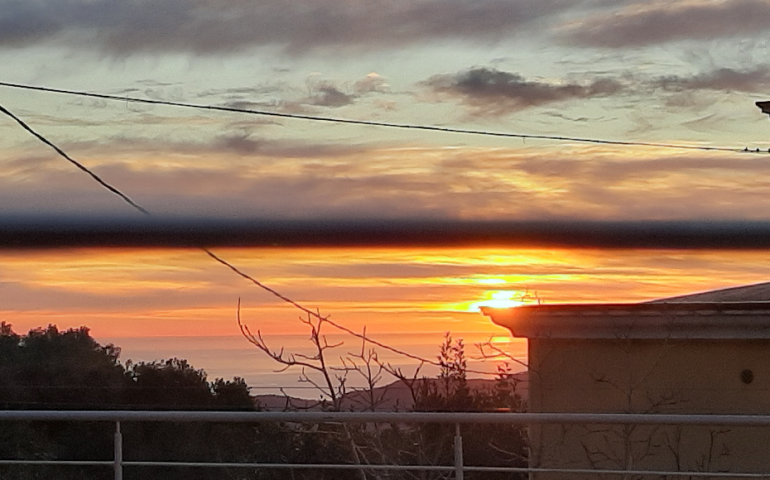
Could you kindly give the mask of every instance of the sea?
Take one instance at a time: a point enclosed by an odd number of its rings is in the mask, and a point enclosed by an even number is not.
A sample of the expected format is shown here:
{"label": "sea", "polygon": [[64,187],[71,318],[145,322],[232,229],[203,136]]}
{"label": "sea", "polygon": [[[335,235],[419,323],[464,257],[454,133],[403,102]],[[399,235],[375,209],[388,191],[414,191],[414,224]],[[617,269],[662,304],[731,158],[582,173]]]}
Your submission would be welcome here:
{"label": "sea", "polygon": [[[286,366],[276,361],[240,335],[236,336],[210,336],[115,337],[95,338],[102,344],[111,343],[121,348],[121,361],[148,362],[173,358],[186,359],[194,368],[204,370],[210,382],[220,377],[229,380],[235,377],[242,377],[251,388],[252,394],[285,394],[300,398],[317,399],[322,393],[310,382],[323,382],[323,378],[310,368],[303,368],[308,379],[304,379],[302,366]],[[488,334],[460,333],[452,335],[453,341],[462,339],[470,378],[493,378],[499,368],[507,368],[512,372],[522,371],[526,362],[526,342],[522,339],[513,339],[506,337],[493,337],[493,345],[516,360],[497,355],[484,359],[477,345],[491,340]],[[337,384],[337,377],[344,377],[348,388],[362,387],[367,381],[356,371],[342,371],[343,366],[365,365],[361,358],[362,341],[351,336],[329,335],[325,340],[329,346],[323,353]],[[379,342],[416,357],[437,362],[441,344],[446,340],[442,332],[419,332],[415,333],[390,333],[372,337]],[[435,376],[440,372],[438,367],[374,345],[367,343],[363,352],[365,358],[373,348],[379,362],[400,370],[407,376]],[[313,363],[312,357],[317,354],[307,335],[273,335],[263,337],[270,349],[275,352],[283,350],[284,358]],[[392,375],[380,371],[379,386],[396,381]],[[375,362],[370,362],[376,374],[379,370]]]}

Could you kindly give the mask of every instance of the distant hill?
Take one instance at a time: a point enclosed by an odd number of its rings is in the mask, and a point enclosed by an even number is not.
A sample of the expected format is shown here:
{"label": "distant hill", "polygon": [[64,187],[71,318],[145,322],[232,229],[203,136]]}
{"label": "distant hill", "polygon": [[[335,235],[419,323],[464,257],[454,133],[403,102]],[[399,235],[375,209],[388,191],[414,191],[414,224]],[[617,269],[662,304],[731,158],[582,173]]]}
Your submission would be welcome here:
{"label": "distant hill", "polygon": [[[381,387],[377,387],[371,392],[377,411],[407,411],[412,409],[414,402],[409,388],[400,380]],[[253,397],[261,409],[271,411],[280,411],[288,409],[300,409],[317,410],[321,407],[318,401],[279,395],[258,395]],[[369,391],[355,391],[346,395],[343,401],[343,409],[354,411],[367,410],[371,403]],[[526,402],[528,399],[528,372],[521,372],[513,376],[517,383],[516,391]],[[493,390],[495,381],[491,379],[468,379],[469,388],[473,391]],[[438,382],[436,378],[418,380],[417,382]]]}
{"label": "distant hill", "polygon": [[274,394],[262,394],[254,397],[254,399],[260,409],[270,411],[299,410],[310,410],[317,409],[319,401],[313,400]]}

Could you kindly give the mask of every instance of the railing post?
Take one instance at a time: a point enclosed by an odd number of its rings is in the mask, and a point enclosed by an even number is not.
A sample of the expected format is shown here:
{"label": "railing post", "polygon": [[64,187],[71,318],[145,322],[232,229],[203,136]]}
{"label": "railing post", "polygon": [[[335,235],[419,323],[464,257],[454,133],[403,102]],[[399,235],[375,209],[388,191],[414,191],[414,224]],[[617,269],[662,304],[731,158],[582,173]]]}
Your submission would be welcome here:
{"label": "railing post", "polygon": [[459,423],[457,423],[456,428],[454,440],[454,458],[455,476],[455,480],[463,480],[464,476],[463,451],[461,432]]}
{"label": "railing post", "polygon": [[114,438],[114,480],[123,480],[122,461],[123,463],[122,440],[122,435],[120,427],[120,423],[118,420],[116,423],[116,428]]}

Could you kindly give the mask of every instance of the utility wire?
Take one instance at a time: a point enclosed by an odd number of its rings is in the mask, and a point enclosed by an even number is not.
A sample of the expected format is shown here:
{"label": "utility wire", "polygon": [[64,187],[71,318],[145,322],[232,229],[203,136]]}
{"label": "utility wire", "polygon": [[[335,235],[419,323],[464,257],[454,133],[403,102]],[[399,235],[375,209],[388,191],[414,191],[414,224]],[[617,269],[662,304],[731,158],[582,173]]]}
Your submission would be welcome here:
{"label": "utility wire", "polygon": [[[329,317],[320,315],[263,283],[214,253],[206,247],[200,247],[208,256],[265,291],[311,316],[327,323],[342,331],[392,352],[418,361],[436,366],[442,366],[439,362],[423,358],[395,348],[367,337],[329,319]],[[69,156],[61,149],[34,130],[18,117],[0,104],[0,111],[13,119],[27,131],[94,179],[102,186],[119,197],[130,206],[145,215],[152,216],[150,212],[132,200],[119,190],[103,180],[89,169]],[[467,370],[467,372],[487,375],[492,374],[489,372]]]}
{"label": "utility wire", "polygon": [[[305,313],[321,321],[327,322],[334,327],[353,336],[392,352],[418,361],[436,366],[442,366],[439,362],[423,358],[395,348],[367,337],[331,320],[328,315],[324,316],[316,312],[309,309],[259,281],[225,260],[215,254],[206,248],[201,248],[207,255],[216,261],[227,267],[237,274],[251,282],[260,288],[268,292]],[[478,373],[491,374],[488,372],[478,372],[468,371],[472,373]]]}
{"label": "utility wire", "polygon": [[529,134],[491,131],[413,124],[405,124],[309,115],[282,113],[263,110],[244,109],[234,107],[155,100],[71,90],[4,82],[0,82],[0,86],[37,91],[103,99],[108,100],[149,104],[218,111],[234,113],[333,123],[372,126],[389,128],[430,131],[449,133],[511,138],[528,139],[624,146],[632,146],[653,147],[669,149],[712,151],[720,151],[738,153],[770,153],[770,149],[766,152],[755,149],[713,146],[689,145],[681,145],[665,143],[611,140],[568,136]]}
{"label": "utility wire", "polygon": [[0,106],[0,111],[10,117],[20,125],[24,129],[34,136],[39,140],[53,149],[59,154],[82,171],[92,177],[95,181],[108,190],[122,199],[131,206],[147,216],[151,213],[136,203],[126,195],[114,187],[108,184],[97,175],[82,164],[75,160],[54,144],[35,131],[18,117],[1,105]]}

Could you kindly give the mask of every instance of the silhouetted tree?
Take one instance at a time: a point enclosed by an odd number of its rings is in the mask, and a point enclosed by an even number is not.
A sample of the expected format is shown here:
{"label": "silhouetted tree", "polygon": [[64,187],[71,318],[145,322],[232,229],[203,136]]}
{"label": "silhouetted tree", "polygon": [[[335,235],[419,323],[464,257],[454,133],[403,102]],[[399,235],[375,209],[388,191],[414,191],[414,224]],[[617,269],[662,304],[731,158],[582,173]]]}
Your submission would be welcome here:
{"label": "silhouetted tree", "polygon": [[[92,338],[87,327],[60,331],[53,325],[32,330],[26,335],[17,335],[7,323],[0,323],[0,406],[5,409],[196,409],[250,410],[256,408],[244,379],[208,381],[205,371],[196,369],[185,360],[176,358],[123,365],[119,362],[120,349],[112,345],[102,346]],[[275,424],[258,425],[167,423],[128,423],[123,426],[125,458],[138,460],[217,461],[281,461],[285,452],[303,452],[302,436]],[[0,458],[28,459],[105,460],[112,459],[114,425],[102,422],[84,423],[62,422],[6,422],[0,426]],[[39,479],[111,478],[110,472],[103,467],[13,467],[0,468],[0,479]],[[222,477],[222,470],[146,468],[126,470],[126,478],[204,480]],[[240,478],[288,478],[284,476],[258,475],[238,470]]]}
{"label": "silhouetted tree", "polygon": [[[207,480],[225,477],[247,479],[320,479],[443,478],[435,473],[376,472],[365,468],[367,462],[410,464],[451,464],[453,427],[438,425],[308,425],[272,423],[242,424],[124,422],[122,426],[124,437],[124,456],[127,460],[292,463],[356,463],[363,467],[356,470],[253,470],[240,468],[225,472],[219,469],[142,467],[126,469],[125,479]],[[138,409],[249,410],[256,408],[243,378],[208,380],[205,372],[178,358],[123,364],[119,361],[120,349],[112,345],[102,346],[92,338],[87,327],[60,331],[54,326],[32,330],[26,335],[17,335],[8,324],[0,323],[0,405],[4,408]],[[108,460],[112,457],[113,425],[105,423],[32,422],[0,424],[0,457],[22,459]],[[463,342],[447,336],[439,351],[440,375],[436,378],[409,379],[417,411],[482,411],[501,407],[518,408],[523,405],[509,374],[501,370],[495,388],[483,392],[469,388],[467,364]],[[466,463],[481,465],[523,465],[525,443],[519,427],[495,426],[463,426]],[[0,479],[41,479],[110,478],[111,473],[102,467],[0,467]],[[365,341],[360,356],[352,356],[342,370],[365,374],[372,394],[382,372],[394,370],[377,362],[375,352],[367,352]],[[303,358],[326,368],[322,354],[333,347],[317,334],[318,358]],[[332,396],[339,410],[348,392],[329,383],[341,396]],[[475,478],[515,478],[508,474],[484,474]],[[377,401],[374,396],[364,408],[375,408]],[[296,363],[294,358],[276,354],[279,358]]]}
{"label": "silhouetted tree", "polygon": [[[523,404],[515,389],[510,373],[505,370],[499,370],[494,387],[489,390],[473,390],[469,388],[467,378],[467,360],[462,339],[455,340],[447,333],[439,351],[438,362],[440,366],[439,377],[434,380],[425,379],[416,386],[414,410],[419,411],[464,412],[494,411],[500,409],[519,411]],[[522,427],[511,425],[480,425],[466,424],[461,427],[465,463],[471,465],[498,466],[526,466],[527,442]],[[420,448],[418,456],[422,462],[430,461],[445,464],[452,464],[453,458],[452,444],[455,431],[454,425],[419,425],[413,433]],[[465,473],[468,479],[496,479],[523,478],[521,474],[501,473],[471,473]],[[431,478],[442,478],[438,475]]]}
{"label": "silhouetted tree", "polygon": [[91,337],[87,326],[61,332],[53,325],[32,330],[25,336],[16,335],[6,323],[0,326],[0,403],[4,408],[85,409],[108,408],[109,405],[119,403],[125,381],[123,368],[118,360],[120,349],[110,344],[103,347]]}
{"label": "silhouetted tree", "polygon": [[[0,405],[6,409],[102,409],[121,402],[124,384],[124,371],[118,360],[120,350],[112,345],[102,346],[91,337],[88,328],[71,329],[61,332],[53,325],[32,330],[25,336],[15,335],[10,325],[2,323],[0,327]],[[33,423],[12,422],[2,428],[2,450],[17,458],[64,458],[72,460],[108,458],[112,455],[112,432],[110,426],[102,423],[37,422]],[[31,472],[15,467],[6,472],[7,478],[84,478],[104,470],[97,467],[75,467],[67,469],[56,469],[52,467],[40,467]]]}

